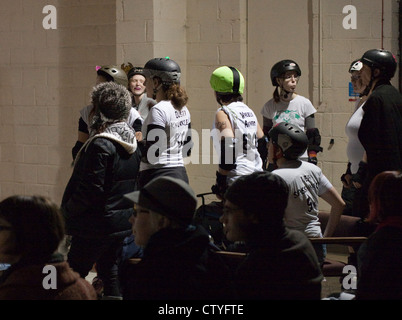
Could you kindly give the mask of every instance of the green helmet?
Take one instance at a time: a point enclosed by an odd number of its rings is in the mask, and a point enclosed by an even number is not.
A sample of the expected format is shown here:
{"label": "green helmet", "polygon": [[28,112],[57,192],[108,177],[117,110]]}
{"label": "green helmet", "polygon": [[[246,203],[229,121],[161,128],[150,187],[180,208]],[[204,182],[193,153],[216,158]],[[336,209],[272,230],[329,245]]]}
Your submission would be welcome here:
{"label": "green helmet", "polygon": [[210,84],[213,90],[219,93],[234,94],[242,94],[244,90],[245,83],[243,75],[241,74],[239,70],[233,67],[227,66],[223,66],[216,69],[212,74],[210,78]]}
{"label": "green helmet", "polygon": [[97,70],[97,74],[100,75],[104,76],[108,81],[112,81],[122,85],[127,88],[128,86],[128,80],[126,72],[124,71],[120,68],[114,65],[106,65]]}

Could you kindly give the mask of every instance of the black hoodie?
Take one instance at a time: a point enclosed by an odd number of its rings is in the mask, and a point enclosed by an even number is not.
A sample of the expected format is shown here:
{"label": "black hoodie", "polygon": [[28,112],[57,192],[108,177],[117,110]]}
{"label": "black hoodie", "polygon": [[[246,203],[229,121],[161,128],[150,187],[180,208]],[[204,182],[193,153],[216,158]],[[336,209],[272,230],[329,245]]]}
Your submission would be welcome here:
{"label": "black hoodie", "polygon": [[123,299],[128,300],[200,300],[231,299],[235,298],[229,270],[220,257],[214,254],[207,231],[202,226],[189,226],[185,228],[168,228],[160,230],[152,236],[144,250],[144,255],[141,262],[126,269],[122,279],[123,291]]}

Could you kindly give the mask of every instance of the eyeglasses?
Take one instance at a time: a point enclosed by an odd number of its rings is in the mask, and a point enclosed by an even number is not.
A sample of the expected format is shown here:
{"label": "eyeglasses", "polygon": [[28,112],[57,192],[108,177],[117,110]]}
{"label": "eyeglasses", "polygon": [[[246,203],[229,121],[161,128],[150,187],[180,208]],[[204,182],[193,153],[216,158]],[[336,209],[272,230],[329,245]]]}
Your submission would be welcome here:
{"label": "eyeglasses", "polygon": [[0,231],[7,230],[11,230],[12,228],[13,227],[7,226],[1,226],[0,224]]}
{"label": "eyeglasses", "polygon": [[132,214],[135,219],[141,211],[142,214],[143,213],[150,213],[150,211],[144,208],[140,208],[136,205],[134,205],[134,209],[133,214]]}

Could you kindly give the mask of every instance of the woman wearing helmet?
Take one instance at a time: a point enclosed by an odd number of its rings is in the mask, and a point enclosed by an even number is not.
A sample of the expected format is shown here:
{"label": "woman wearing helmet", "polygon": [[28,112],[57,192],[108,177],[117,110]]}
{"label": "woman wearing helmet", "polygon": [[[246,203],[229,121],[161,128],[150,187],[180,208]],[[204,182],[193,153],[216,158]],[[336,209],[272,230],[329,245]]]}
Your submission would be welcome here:
{"label": "woman wearing helmet", "polygon": [[345,127],[345,132],[348,138],[347,150],[346,151],[348,159],[347,171],[341,176],[341,179],[343,186],[341,195],[346,204],[343,214],[352,215],[353,201],[356,190],[353,181],[357,176],[360,161],[362,161],[364,153],[364,149],[358,137],[358,132],[363,115],[363,106],[367,99],[366,90],[367,86],[363,84],[362,78],[360,73],[363,67],[363,63],[359,60],[354,60],[349,67],[349,72],[351,75],[351,84],[352,82],[354,92],[359,93],[359,98],[356,102],[354,112],[351,116]]}
{"label": "woman wearing helmet", "polygon": [[[263,171],[263,162],[262,158],[266,158],[267,141],[254,113],[247,105],[243,103],[244,78],[240,71],[233,67],[223,66],[216,69],[212,74],[210,78],[210,84],[215,93],[216,100],[222,106],[216,111],[214,124],[211,133],[215,149],[220,156],[220,162],[217,174],[216,185],[212,186],[212,190],[220,199],[230,184],[237,178],[242,175],[250,174],[256,171]],[[259,150],[265,155],[261,156]]]}
{"label": "woman wearing helmet", "polygon": [[[306,161],[301,161],[300,157],[306,150],[309,142],[307,136],[301,128],[296,125],[284,122],[275,125],[269,132],[269,144],[268,155],[270,162],[275,164],[277,168],[271,172],[283,178],[287,183],[290,189],[289,192],[288,204],[285,211],[285,223],[287,227],[303,232],[310,238],[330,237],[335,230],[342,214],[345,204],[341,197],[331,183],[325,176],[319,167]],[[318,217],[318,208],[319,198],[321,198],[331,206],[330,217],[329,221],[323,235]],[[315,249],[320,263],[324,263],[325,253],[325,246],[318,244],[314,244]]]}
{"label": "woman wearing helmet", "polygon": [[[314,115],[317,111],[312,104],[310,100],[296,93],[296,89],[301,73],[301,69],[295,61],[287,59],[278,62],[272,67],[270,75],[272,84],[275,88],[272,99],[265,103],[261,111],[263,118],[263,129],[266,136],[270,129],[276,124],[282,122],[292,123],[297,125],[305,131],[306,131],[309,139],[309,146],[305,153],[301,155],[301,159],[317,164],[317,152],[322,151],[320,145],[321,141],[321,137],[318,130],[315,125]],[[271,164],[269,170],[273,169]]]}
{"label": "woman wearing helmet", "polygon": [[139,182],[139,187],[145,186],[149,181],[158,176],[171,176],[189,182],[187,173],[184,164],[184,158],[190,155],[192,145],[191,136],[191,120],[190,113],[186,105],[188,98],[187,94],[184,88],[180,86],[181,69],[177,63],[168,57],[164,58],[155,58],[148,61],[144,67],[144,73],[146,77],[146,87],[147,95],[155,100],[156,104],[151,108],[147,117],[144,122],[142,131],[144,140],[140,145],[142,153],[142,159],[140,167]]}
{"label": "woman wearing helmet", "polygon": [[399,91],[392,85],[390,81],[393,77],[397,68],[397,62],[395,56],[389,51],[381,49],[372,49],[365,52],[360,60],[363,64],[361,75],[362,81],[367,84],[370,95],[365,103],[363,107],[363,115],[358,133],[358,137],[365,150],[365,154],[359,166],[359,180],[355,182],[356,187],[361,189],[355,196],[353,211],[353,215],[366,218],[369,212],[368,191],[371,182],[378,173],[391,170],[399,170],[402,166],[402,97]]}
{"label": "woman wearing helmet", "polygon": [[152,99],[147,96],[146,91],[145,80],[146,80],[143,68],[141,67],[131,67],[127,73],[128,81],[128,87],[132,95],[133,104],[133,108],[138,111],[144,121],[148,114],[151,107],[156,104],[156,101]]}
{"label": "woman wearing helmet", "polygon": [[[87,141],[91,134],[90,130],[92,117],[95,113],[92,103],[80,110],[80,115],[78,129],[78,137],[75,145],[72,149],[72,155],[74,161],[77,154],[85,142]],[[104,66],[96,66],[96,85],[105,82],[115,82],[127,88],[128,88],[128,83],[127,74],[121,69],[113,65],[108,65]],[[132,108],[127,122],[131,126],[132,126],[136,133],[137,140],[142,140],[141,129],[142,123],[143,121],[138,111]]]}

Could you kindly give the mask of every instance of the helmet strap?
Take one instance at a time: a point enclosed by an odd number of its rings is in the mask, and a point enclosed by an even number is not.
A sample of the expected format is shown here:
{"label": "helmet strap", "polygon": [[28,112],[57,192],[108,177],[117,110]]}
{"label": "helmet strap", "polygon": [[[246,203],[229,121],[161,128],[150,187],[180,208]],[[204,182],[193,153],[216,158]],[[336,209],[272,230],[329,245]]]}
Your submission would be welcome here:
{"label": "helmet strap", "polygon": [[291,92],[290,92],[285,89],[284,89],[283,85],[280,86],[281,90],[281,94],[279,95],[283,96],[283,98],[287,100],[289,98],[289,94],[291,94]]}
{"label": "helmet strap", "polygon": [[233,67],[230,66],[227,68],[231,69],[231,70],[233,74],[233,93],[239,93],[240,83],[240,76],[238,70]]}

